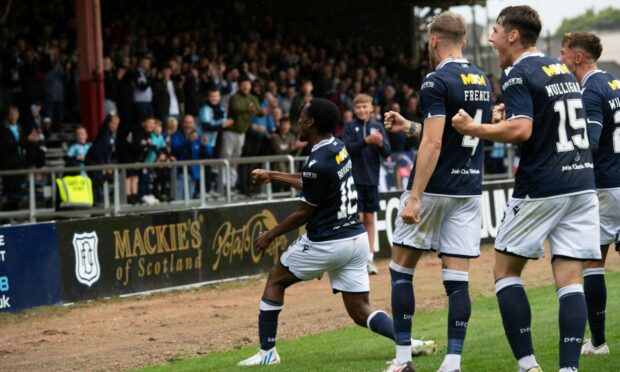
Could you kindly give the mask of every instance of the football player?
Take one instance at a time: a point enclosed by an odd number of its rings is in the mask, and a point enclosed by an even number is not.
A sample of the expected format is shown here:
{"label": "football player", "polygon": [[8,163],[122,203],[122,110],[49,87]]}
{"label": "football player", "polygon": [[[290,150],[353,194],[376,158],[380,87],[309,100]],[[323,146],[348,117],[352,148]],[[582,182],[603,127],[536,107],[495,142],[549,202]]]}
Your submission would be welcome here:
{"label": "football player", "polygon": [[508,6],[501,11],[492,30],[489,40],[499,53],[500,64],[504,70],[501,81],[504,99],[503,120],[493,124],[482,124],[463,110],[453,117],[453,126],[461,133],[487,140],[508,143],[522,143],[520,163],[516,174],[514,191],[497,234],[494,272],[496,293],[506,335],[518,364],[519,371],[540,371],[534,352],[531,336],[531,310],[520,276],[527,261],[544,256],[543,242],[547,237],[550,243],[553,273],[559,301],[559,371],[577,371],[586,321],[587,311],[581,276],[583,260],[600,260],[598,202],[595,191],[593,163],[586,127],[586,117],[579,84],[566,65],[539,52],[536,43],[542,26],[538,13],[529,6]]}

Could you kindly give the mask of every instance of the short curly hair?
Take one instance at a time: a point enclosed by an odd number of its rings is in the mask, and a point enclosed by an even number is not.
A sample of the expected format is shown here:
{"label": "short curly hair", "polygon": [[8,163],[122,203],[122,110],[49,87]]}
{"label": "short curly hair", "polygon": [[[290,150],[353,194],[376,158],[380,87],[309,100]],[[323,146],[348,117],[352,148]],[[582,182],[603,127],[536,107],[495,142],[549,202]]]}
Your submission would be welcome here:
{"label": "short curly hair", "polygon": [[333,132],[339,122],[341,114],[337,106],[332,102],[326,99],[320,98],[313,98],[306,107],[308,116],[314,119],[314,123],[319,133],[324,134]]}

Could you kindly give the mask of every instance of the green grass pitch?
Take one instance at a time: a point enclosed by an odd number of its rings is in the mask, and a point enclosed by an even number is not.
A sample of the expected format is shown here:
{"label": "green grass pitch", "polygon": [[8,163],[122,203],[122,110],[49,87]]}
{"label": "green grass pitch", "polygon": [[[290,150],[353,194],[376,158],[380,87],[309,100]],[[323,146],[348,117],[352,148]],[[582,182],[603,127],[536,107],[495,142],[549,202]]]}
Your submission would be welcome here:
{"label": "green grass pitch", "polygon": [[[277,348],[283,362],[279,365],[264,367],[236,367],[237,362],[250,356],[256,351],[256,346],[225,352],[214,353],[197,359],[177,361],[167,365],[148,368],[144,371],[194,371],[253,370],[264,368],[271,371],[382,371],[386,362],[394,357],[394,347],[391,341],[376,335],[361,327],[351,326],[340,330],[279,342]],[[504,334],[495,297],[487,297],[472,302],[472,313],[462,359],[463,371],[516,371],[517,367]],[[534,344],[537,359],[545,371],[558,371],[558,334],[557,317],[558,301],[552,286],[527,290],[532,310],[533,323],[532,327]],[[620,273],[608,273],[606,277],[608,294],[606,336],[612,355],[581,357],[580,371],[609,371],[620,370]],[[414,317],[413,338],[435,339],[438,343],[439,349],[437,355],[413,358],[416,371],[436,371],[445,355],[447,311],[417,312]],[[586,337],[590,334],[587,328]]]}

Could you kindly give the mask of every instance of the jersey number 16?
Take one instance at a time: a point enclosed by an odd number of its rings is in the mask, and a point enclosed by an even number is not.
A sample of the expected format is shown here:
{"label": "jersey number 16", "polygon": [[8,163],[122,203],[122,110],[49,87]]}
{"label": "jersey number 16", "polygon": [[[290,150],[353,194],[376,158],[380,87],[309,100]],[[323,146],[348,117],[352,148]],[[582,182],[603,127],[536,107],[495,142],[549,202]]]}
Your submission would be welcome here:
{"label": "jersey number 16", "polygon": [[357,213],[357,192],[354,188],[354,184],[353,177],[349,176],[346,181],[341,182],[341,203],[340,208],[337,214],[337,219],[343,219],[348,217],[349,215]]}

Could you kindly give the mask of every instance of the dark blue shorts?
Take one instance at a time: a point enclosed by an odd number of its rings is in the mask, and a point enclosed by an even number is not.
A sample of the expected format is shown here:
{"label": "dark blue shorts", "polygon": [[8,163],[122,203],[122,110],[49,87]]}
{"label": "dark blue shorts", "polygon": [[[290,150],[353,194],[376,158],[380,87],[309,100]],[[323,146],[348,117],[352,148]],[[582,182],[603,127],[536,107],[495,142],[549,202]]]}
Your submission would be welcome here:
{"label": "dark blue shorts", "polygon": [[362,185],[356,185],[358,206],[358,212],[375,212],[379,210],[379,197],[378,186]]}

